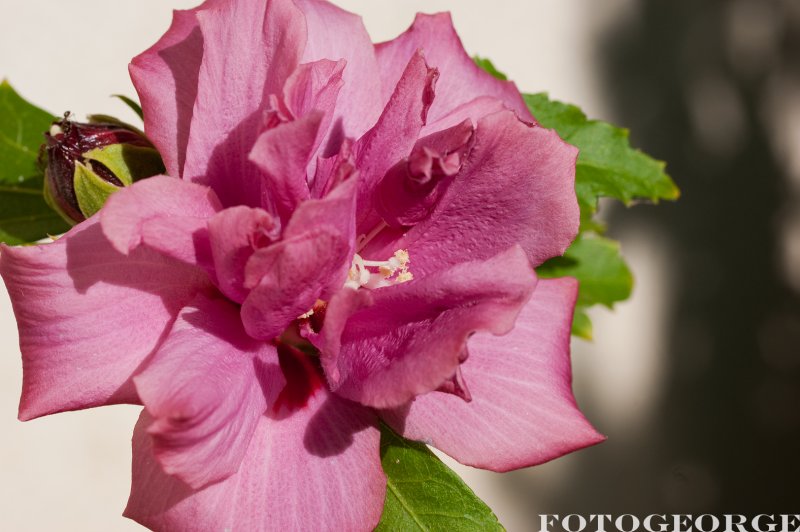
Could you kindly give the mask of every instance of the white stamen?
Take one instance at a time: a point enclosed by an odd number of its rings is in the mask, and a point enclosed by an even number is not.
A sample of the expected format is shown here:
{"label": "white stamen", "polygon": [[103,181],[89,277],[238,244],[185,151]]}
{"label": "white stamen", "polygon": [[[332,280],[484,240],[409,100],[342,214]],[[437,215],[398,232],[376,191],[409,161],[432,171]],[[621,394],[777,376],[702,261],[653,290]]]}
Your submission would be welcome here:
{"label": "white stamen", "polygon": [[55,137],[64,133],[62,128],[61,128],[59,124],[52,124],[49,131],[50,136]]}
{"label": "white stamen", "polygon": [[[397,250],[392,257],[385,261],[378,261],[364,260],[357,252],[354,256],[351,267],[348,273],[348,278],[345,285],[353,289],[363,288],[374,289],[410,281],[414,278],[409,269],[410,258],[407,250]],[[377,272],[373,272],[369,268],[377,269]]]}

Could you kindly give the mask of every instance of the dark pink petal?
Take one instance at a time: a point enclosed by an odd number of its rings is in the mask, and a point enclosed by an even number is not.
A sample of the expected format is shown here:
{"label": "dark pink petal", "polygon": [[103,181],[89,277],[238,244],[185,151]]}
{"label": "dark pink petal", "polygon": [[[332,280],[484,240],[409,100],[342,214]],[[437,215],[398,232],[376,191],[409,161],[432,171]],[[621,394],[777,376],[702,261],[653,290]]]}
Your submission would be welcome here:
{"label": "dark pink petal", "polygon": [[23,387],[19,416],[25,420],[52,413],[116,403],[139,403],[130,378],[156,347],[179,311],[199,291],[209,287],[206,275],[200,269],[189,267],[146,248],[136,249],[126,256],[119,253],[106,238],[94,216],[51,244],[27,247],[0,246],[0,272],[8,289],[17,319],[23,363]]}
{"label": "dark pink petal", "polygon": [[472,397],[470,403],[448,393],[434,392],[418,397],[407,406],[382,413],[384,420],[405,437],[425,441],[467,465],[498,471],[505,471],[538,464],[604,440],[579,411],[572,392],[569,354],[570,330],[577,288],[575,279],[540,280],[530,301],[523,309],[512,331],[501,338],[480,332],[468,341],[469,357],[461,367]]}
{"label": "dark pink petal", "polygon": [[[324,311],[321,331],[317,330],[306,331],[308,338],[321,352],[325,353],[324,365],[331,371],[337,372],[336,360],[342,350],[342,334],[351,316],[360,310],[374,305],[374,300],[370,290],[355,290],[348,288],[343,288],[330,299]],[[341,374],[335,374],[337,380],[341,379]]]}
{"label": "dark pink petal", "polygon": [[213,191],[206,187],[195,185],[176,178],[161,176],[155,176],[138,182],[121,190],[110,197],[99,215],[103,232],[116,249],[125,255],[143,243],[172,257],[187,261],[196,256],[195,239],[198,231],[204,230],[208,219],[222,208]]}
{"label": "dark pink petal", "polygon": [[325,197],[329,192],[339,184],[357,175],[356,163],[353,152],[353,146],[355,143],[351,138],[345,138],[342,142],[337,153],[327,158],[319,158],[315,169],[313,182],[311,184],[311,197],[316,198]]}
{"label": "dark pink petal", "polygon": [[223,210],[208,220],[208,235],[213,264],[219,289],[232,300],[238,303],[243,302],[250,290],[244,287],[246,265],[251,256],[258,250],[268,246],[280,238],[280,223],[263,209],[239,206]]}
{"label": "dark pink petal", "polygon": [[310,197],[308,182],[307,168],[317,147],[317,137],[324,114],[320,111],[312,111],[305,117],[280,124],[267,130],[259,136],[250,154],[250,160],[264,172],[263,182],[261,189],[262,199],[261,203],[265,205],[273,204],[284,223],[288,220],[298,204]]}
{"label": "dark pink petal", "polygon": [[276,336],[294,319],[312,309],[318,298],[327,299],[344,285],[354,251],[355,241],[355,216],[357,179],[350,178],[339,185],[324,198],[305,201],[296,210],[284,232],[282,241],[253,254],[245,269],[245,288],[252,290],[242,306],[242,318],[248,333],[257,338],[270,339]]}
{"label": "dark pink petal", "polygon": [[191,265],[197,265],[203,267],[213,279],[213,269],[211,265],[206,220],[201,218],[185,217],[157,216],[142,222],[140,233],[141,242],[164,255]]}
{"label": "dark pink petal", "polygon": [[[354,252],[355,238],[355,223],[357,194],[359,182],[357,176],[350,176],[340,183],[322,199],[314,199],[303,202],[295,211],[284,233],[284,237],[290,238],[301,235],[310,230],[326,226],[338,235],[343,241],[348,243],[348,250],[344,253],[348,269]],[[337,290],[341,286],[336,286]]]}
{"label": "dark pink petal", "polygon": [[469,120],[471,124],[476,125],[484,117],[507,109],[502,101],[489,97],[483,96],[470,101],[451,110],[445,115],[440,117],[434,122],[428,122],[422,129],[421,135],[428,135],[448,129]]}
{"label": "dark pink petal", "polygon": [[147,411],[155,420],[147,429],[153,440],[153,451],[166,473],[175,476],[196,489],[224,479],[237,472],[259,420],[266,410],[266,399],[257,377],[260,364],[276,362],[277,356],[274,346],[248,338],[242,327],[237,307],[225,300],[199,296],[192,304],[183,309],[169,334],[143,372],[134,377],[136,389]]}
{"label": "dark pink petal", "polygon": [[370,251],[371,255],[391,254],[395,249],[408,249],[412,260],[411,272],[416,276],[426,275],[449,265],[469,260],[481,260],[519,243],[535,266],[554,256],[562,255],[577,234],[579,223],[579,211],[574,189],[575,167],[577,149],[561,140],[555,132],[520,122],[510,110],[487,116],[479,122],[475,135],[475,144],[461,172],[455,178],[429,218],[414,227],[403,237],[377,252]]}
{"label": "dark pink petal", "polygon": [[373,45],[360,17],[339,8],[330,2],[318,0],[294,0],[305,16],[307,28],[308,39],[302,59],[304,63],[327,59],[335,61],[343,59],[347,62],[343,72],[344,84],[339,92],[334,119],[328,136],[332,141],[334,153],[342,139],[346,137],[357,138],[364,134],[378,119],[382,108],[381,81]]}
{"label": "dark pink petal", "polygon": [[194,105],[197,94],[197,80],[203,53],[203,38],[198,25],[195,10],[175,11],[171,27],[155,45],[132,60],[129,71],[140,98],[144,114],[145,130],[149,138],[159,150],[169,174],[175,177],[182,176]]}
{"label": "dark pink petal", "polygon": [[205,46],[197,83],[197,96],[194,107],[184,175],[189,180],[213,187],[225,205],[240,205],[260,206],[261,172],[247,158],[262,127],[263,116],[270,95],[280,94],[287,79],[300,62],[306,39],[306,30],[302,14],[291,0],[273,0],[269,2],[255,1],[236,1],[220,2],[196,13]]}
{"label": "dark pink petal", "polygon": [[[413,24],[407,31],[391,41],[376,46],[376,52],[381,70],[384,94],[387,98],[410,58],[421,49],[430,65],[440,70],[441,80],[437,88],[437,97],[430,111],[429,123],[433,124],[454,109],[482,96],[488,96],[499,100],[508,108],[515,111],[521,119],[533,122],[532,117],[515,85],[511,82],[498,80],[477,66],[465,50],[455,30],[449,13],[441,13],[433,15],[418,14]],[[461,122],[467,116],[461,116],[455,123]]]}
{"label": "dark pink petal", "polygon": [[250,258],[245,271],[245,287],[252,289],[242,305],[241,314],[244,327],[252,337],[267,340],[275,338],[296,318],[312,309],[325,288],[340,269],[345,257],[347,245],[336,232],[325,226],[305,232],[301,236],[285,239],[272,246],[259,250]]}
{"label": "dark pink petal", "polygon": [[[380,437],[374,414],[369,410],[328,393],[323,388],[311,398],[307,406],[285,417],[264,416],[257,427],[238,472],[225,480],[200,490],[193,490],[179,480],[165,474],[153,456],[152,444],[147,429],[151,422],[146,412],[141,416],[133,437],[133,473],[132,492],[124,515],[154,530],[186,531],[193,530],[224,530],[260,531],[321,530],[370,531],[377,525],[384,503],[386,481],[381,467],[379,452]],[[280,373],[273,365],[271,374],[279,376],[264,384],[265,389],[275,391],[282,388]]]}
{"label": "dark pink petal", "polygon": [[[515,247],[488,260],[464,263],[410,282],[372,291],[373,305],[355,311],[347,321],[341,334],[341,347],[337,352],[335,340],[322,346],[322,363],[332,389],[338,394],[366,405],[381,408],[394,407],[405,403],[415,396],[437,389],[454,374],[461,360],[467,338],[476,331],[484,330],[503,335],[512,328],[518,312],[528,299],[536,283],[536,278],[523,251]],[[326,327],[344,322],[337,314],[350,312],[367,301],[355,302],[342,298],[330,304],[326,312]],[[323,338],[335,337],[335,333],[327,332]]]}
{"label": "dark pink petal", "polygon": [[305,116],[314,110],[323,111],[326,115],[326,124],[324,128],[326,130],[333,118],[333,112],[336,106],[338,95],[343,85],[343,72],[346,65],[345,60],[333,61],[325,59],[299,65],[287,81],[283,91],[284,105],[294,118],[299,118]]}
{"label": "dark pink petal", "polygon": [[460,171],[471,147],[474,131],[471,121],[467,120],[460,124],[425,137],[418,141],[409,157],[391,168],[377,186],[374,200],[376,209],[384,221],[393,227],[411,226],[427,218],[441,198],[454,178]]}
{"label": "dark pink petal", "polygon": [[[317,157],[324,155],[328,148],[326,139],[330,138],[338,97],[344,83],[343,78],[343,72],[346,65],[346,60],[333,61],[323,59],[310,63],[300,65],[288,79],[283,91],[283,103],[288,113],[296,119],[305,117],[315,110],[323,113],[314,142],[313,155],[307,165],[308,175],[313,175]],[[340,122],[336,134],[338,143],[342,134]]]}
{"label": "dark pink petal", "polygon": [[420,130],[424,126],[429,108],[434,100],[434,90],[439,71],[428,67],[424,57],[420,52],[411,56],[377,124],[358,141],[354,147],[356,166],[360,172],[361,180],[359,195],[359,227],[366,231],[371,228],[364,226],[377,221],[370,218],[372,195],[378,182],[391,167],[408,155],[419,137]]}

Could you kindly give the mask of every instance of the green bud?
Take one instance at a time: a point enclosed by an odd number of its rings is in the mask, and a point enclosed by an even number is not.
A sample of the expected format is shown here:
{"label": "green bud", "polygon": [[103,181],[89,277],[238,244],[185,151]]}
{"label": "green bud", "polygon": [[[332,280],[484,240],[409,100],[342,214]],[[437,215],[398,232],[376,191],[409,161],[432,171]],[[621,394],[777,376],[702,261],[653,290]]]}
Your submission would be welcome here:
{"label": "green bud", "polygon": [[141,131],[112,117],[97,115],[90,117],[90,123],[77,123],[65,118],[54,123],[49,132],[45,134],[47,141],[44,151],[47,156],[46,177],[44,194],[48,204],[70,223],[78,223],[96,213],[102,206],[110,195],[140,179],[164,173],[165,169],[159,153]]}

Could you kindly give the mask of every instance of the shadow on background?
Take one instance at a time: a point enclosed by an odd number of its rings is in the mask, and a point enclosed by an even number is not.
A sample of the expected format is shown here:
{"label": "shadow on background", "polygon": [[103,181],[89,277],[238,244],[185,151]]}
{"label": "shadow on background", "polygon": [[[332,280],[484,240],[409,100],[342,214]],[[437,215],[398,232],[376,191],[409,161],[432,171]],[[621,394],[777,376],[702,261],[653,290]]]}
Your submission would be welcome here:
{"label": "shadow on background", "polygon": [[[800,4],[794,0],[738,0],[734,1],[642,0],[633,5],[625,23],[610,29],[598,51],[598,64],[614,119],[632,129],[632,144],[669,163],[668,170],[682,190],[682,200],[655,208],[615,209],[609,220],[614,234],[624,235],[628,228],[649,228],[651,238],[665,238],[670,244],[671,306],[666,317],[666,347],[658,397],[647,418],[627,434],[612,433],[607,443],[577,454],[570,465],[568,481],[537,490],[547,480],[522,473],[512,477],[519,498],[537,491],[537,512],[560,513],[796,512],[800,493],[800,303],[797,284],[800,262],[787,255],[793,236],[789,229],[800,210],[800,177],[792,174],[790,158],[800,156]],[[584,403],[588,415],[603,431],[603,414]],[[781,123],[795,128],[794,142]]]}

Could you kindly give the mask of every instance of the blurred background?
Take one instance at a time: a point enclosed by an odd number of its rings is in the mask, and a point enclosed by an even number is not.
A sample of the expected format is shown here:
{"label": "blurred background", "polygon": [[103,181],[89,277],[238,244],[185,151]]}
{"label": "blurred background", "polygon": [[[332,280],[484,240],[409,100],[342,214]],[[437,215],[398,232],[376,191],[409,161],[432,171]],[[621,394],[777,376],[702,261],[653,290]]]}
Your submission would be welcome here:
{"label": "blurred background", "polygon": [[[405,29],[417,11],[451,10],[468,52],[490,58],[526,92],[548,91],[553,97],[580,105],[589,115],[630,127],[634,145],[663,160],[684,194],[679,203],[626,209],[610,203],[602,211],[638,279],[633,298],[612,311],[594,311],[595,342],[574,341],[573,360],[577,400],[594,424],[610,438],[606,443],[536,468],[500,475],[457,467],[466,480],[490,505],[510,531],[538,529],[538,513],[796,512],[798,500],[800,414],[800,3],[796,0],[403,0],[338,0],[340,6],[361,13],[374,40],[387,40]],[[19,531],[62,530],[88,531],[139,530],[138,525],[121,518],[130,482],[130,436],[138,409],[122,406],[56,416],[22,424],[15,420],[21,373],[14,319],[4,290],[0,292],[0,529]],[[7,77],[23,96],[55,113],[110,113],[133,122],[136,118],[109,94],[135,94],[125,71],[128,60],[154,42],[169,25],[171,8],[193,7],[195,1],[0,0],[0,77]]]}

